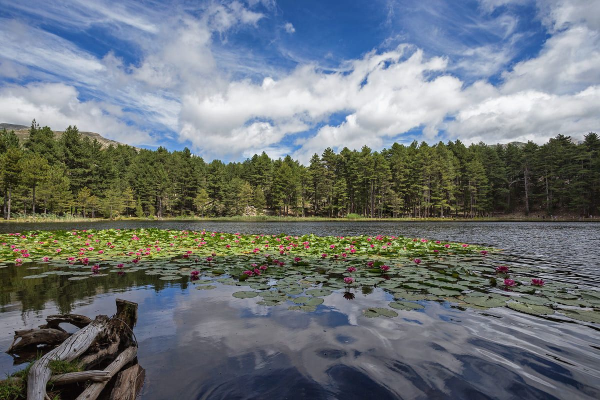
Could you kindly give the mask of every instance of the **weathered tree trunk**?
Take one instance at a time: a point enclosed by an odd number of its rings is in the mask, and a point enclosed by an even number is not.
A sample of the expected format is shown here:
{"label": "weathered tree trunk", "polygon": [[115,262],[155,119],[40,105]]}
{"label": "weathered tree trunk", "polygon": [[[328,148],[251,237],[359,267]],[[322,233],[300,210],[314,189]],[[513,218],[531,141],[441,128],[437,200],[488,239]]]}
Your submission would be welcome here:
{"label": "weathered tree trunk", "polygon": [[45,400],[46,394],[46,385],[50,378],[51,374],[49,367],[50,360],[58,360],[71,361],[83,354],[100,335],[106,333],[109,321],[108,317],[100,315],[94,321],[65,340],[62,345],[51,351],[34,363],[29,372],[27,386],[27,400]]}
{"label": "weathered tree trunk", "polygon": [[43,344],[50,345],[57,345],[65,341],[69,336],[69,334],[63,330],[49,328],[51,329],[35,329],[15,331],[13,342],[7,351],[7,353],[13,353],[30,346]]}
{"label": "weathered tree trunk", "polygon": [[77,314],[65,314],[63,315],[51,315],[46,318],[47,324],[39,327],[42,328],[46,328],[61,329],[58,324],[64,323],[68,323],[73,325],[79,328],[82,328],[90,324],[92,321],[91,319],[85,316]]}
{"label": "weathered tree trunk", "polygon": [[[121,353],[117,357],[104,371],[108,372],[109,378],[111,378],[117,373],[126,365],[135,359],[137,352],[137,347],[131,347],[128,348]],[[90,385],[78,396],[76,400],[93,400],[98,397],[106,385],[108,381],[103,382],[97,382]]]}
{"label": "weathered tree trunk", "polygon": [[55,385],[64,385],[86,381],[99,382],[105,382],[110,380],[110,376],[108,372],[103,370],[92,370],[88,371],[75,372],[55,375],[50,378],[49,382]]}
{"label": "weathered tree trunk", "polygon": [[36,185],[34,182],[32,192],[32,213],[35,217],[35,212],[36,212],[35,208],[36,198]]}
{"label": "weathered tree trunk", "polygon": [[118,374],[114,387],[108,400],[135,400],[143,385],[145,377],[145,370],[138,364],[136,364],[123,371]]}

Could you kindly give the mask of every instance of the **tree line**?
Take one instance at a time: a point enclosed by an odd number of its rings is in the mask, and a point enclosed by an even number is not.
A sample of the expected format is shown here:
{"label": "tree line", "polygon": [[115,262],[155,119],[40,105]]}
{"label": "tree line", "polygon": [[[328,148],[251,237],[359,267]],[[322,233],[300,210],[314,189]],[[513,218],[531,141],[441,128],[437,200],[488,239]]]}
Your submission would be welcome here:
{"label": "tree line", "polygon": [[349,215],[376,218],[399,217],[482,217],[518,212],[548,215],[560,213],[583,216],[598,215],[600,199],[600,139],[596,133],[588,133],[582,143],[576,143],[568,136],[559,135],[540,146],[532,142],[503,145],[474,144],[466,146],[458,140],[432,145],[414,142],[408,146],[396,143],[379,152],[365,146],[359,151],[345,148],[338,153],[329,148],[320,155],[314,154],[306,167],[289,156],[274,160],[264,152],[242,162],[205,161],[188,150],[170,152],[161,147],[156,150],[137,149],[126,145],[104,147],[98,142],[80,134],[76,126],[69,126],[58,139],[49,127],[41,127],[33,120],[28,137],[21,142],[13,131],[0,131],[0,186],[3,198],[2,214],[8,220],[12,214],[27,215],[47,214],[113,218],[119,216],[160,217],[261,215],[345,217]]}

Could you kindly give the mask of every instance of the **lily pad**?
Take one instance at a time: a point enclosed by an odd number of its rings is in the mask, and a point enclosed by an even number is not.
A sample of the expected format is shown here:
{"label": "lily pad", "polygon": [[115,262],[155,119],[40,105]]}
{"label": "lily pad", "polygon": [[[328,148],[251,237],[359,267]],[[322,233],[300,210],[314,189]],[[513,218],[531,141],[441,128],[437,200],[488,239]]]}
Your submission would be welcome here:
{"label": "lily pad", "polygon": [[365,310],[363,310],[363,315],[367,317],[372,318],[382,316],[386,317],[391,318],[398,316],[398,313],[392,310],[385,308],[379,308],[373,307],[375,308],[369,308]]}
{"label": "lily pad", "polygon": [[233,296],[234,297],[242,299],[249,298],[253,298],[258,296],[259,294],[259,292],[251,291],[239,291],[232,294]]}
{"label": "lily pad", "polygon": [[424,306],[420,304],[416,303],[409,302],[403,301],[395,301],[397,302],[393,302],[389,303],[389,306],[395,309],[410,311],[413,310],[424,309]]}
{"label": "lily pad", "polygon": [[540,305],[526,304],[514,301],[511,301],[506,305],[510,308],[517,311],[533,315],[549,315],[554,314],[554,310],[552,308]]}

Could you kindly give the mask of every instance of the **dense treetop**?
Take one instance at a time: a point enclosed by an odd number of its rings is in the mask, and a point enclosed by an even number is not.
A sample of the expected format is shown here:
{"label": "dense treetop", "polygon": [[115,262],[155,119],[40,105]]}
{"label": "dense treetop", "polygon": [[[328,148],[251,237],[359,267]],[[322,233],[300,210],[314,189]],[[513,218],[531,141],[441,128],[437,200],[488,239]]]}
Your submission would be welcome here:
{"label": "dense treetop", "polygon": [[558,135],[542,146],[533,143],[490,146],[482,143],[466,146],[458,140],[434,145],[414,142],[407,146],[396,143],[378,153],[365,146],[359,151],[344,148],[339,154],[330,149],[312,157],[307,167],[289,157],[274,160],[264,153],[241,162],[224,163],[218,160],[208,163],[188,150],[170,152],[161,147],[154,151],[121,145],[104,148],[96,141],[82,136],[76,127],[69,127],[57,140],[51,128],[40,126],[33,120],[28,139],[21,144],[13,131],[0,131],[0,187],[4,198],[3,215],[8,219],[11,213],[27,214],[44,213],[113,217],[120,215],[153,216],[226,216],[263,214],[340,217],[353,214],[369,217],[471,217],[496,215],[518,211],[548,215],[563,212],[584,216],[598,215],[600,199],[600,139],[596,133],[588,133],[582,143],[574,143],[569,136]]}

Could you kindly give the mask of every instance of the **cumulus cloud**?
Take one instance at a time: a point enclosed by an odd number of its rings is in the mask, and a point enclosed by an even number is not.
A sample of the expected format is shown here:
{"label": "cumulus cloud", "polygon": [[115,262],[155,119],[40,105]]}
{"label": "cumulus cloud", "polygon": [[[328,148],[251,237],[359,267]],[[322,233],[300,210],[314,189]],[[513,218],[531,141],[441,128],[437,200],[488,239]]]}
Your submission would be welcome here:
{"label": "cumulus cloud", "polygon": [[[491,31],[473,19],[472,28],[497,37],[500,45],[484,44],[461,48],[449,46],[449,53],[438,56],[408,43],[389,47],[343,62],[335,69],[323,70],[318,64],[302,61],[292,70],[278,69],[255,62],[244,62],[238,52],[225,49],[229,34],[244,29],[258,29],[267,18],[263,13],[276,7],[272,0],[222,1],[213,0],[191,10],[185,2],[179,5],[183,11],[175,16],[165,7],[141,13],[135,2],[124,2],[113,10],[101,1],[95,5],[79,4],[79,11],[63,10],[82,25],[98,23],[140,33],[132,36],[141,54],[138,62],[128,65],[112,51],[100,57],[85,52],[71,42],[35,26],[8,20],[0,20],[0,41],[4,46],[0,61],[0,75],[13,79],[25,76],[43,83],[6,86],[0,90],[0,116],[3,121],[28,124],[32,118],[60,130],[70,123],[131,144],[153,143],[147,132],[150,128],[175,131],[180,142],[190,143],[195,152],[206,157],[237,159],[264,151],[276,158],[290,153],[304,163],[327,147],[361,148],[364,144],[376,149],[417,130],[425,140],[438,141],[440,131],[448,137],[489,143],[531,139],[539,142],[560,133],[578,136],[599,128],[600,38],[597,8],[600,3],[581,0],[552,0],[536,2],[539,16],[550,35],[539,53],[506,69],[515,55],[513,46],[519,39],[514,16],[493,15]],[[496,13],[499,7],[526,4],[526,0],[481,0],[481,13]],[[40,8],[40,15],[60,22],[63,6],[54,3]],[[501,83],[490,84],[486,78],[501,75]],[[288,22],[283,25],[285,32],[294,33],[294,26]],[[273,26],[280,31],[282,21]]]}
{"label": "cumulus cloud", "polygon": [[129,116],[121,109],[112,105],[94,101],[81,102],[78,98],[78,92],[74,87],[59,83],[47,83],[43,84],[29,84],[25,86],[10,86],[0,89],[0,120],[29,126],[33,117],[42,125],[47,125],[57,130],[63,130],[70,125],[76,125],[82,130],[102,132],[104,136],[110,139],[135,145],[152,145],[155,141],[148,133],[121,122]]}

